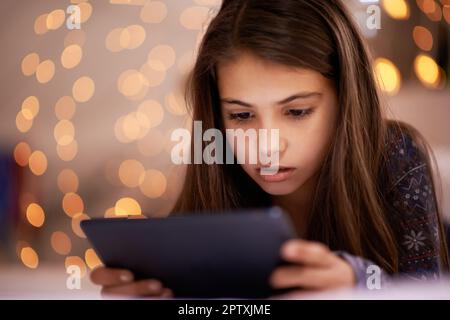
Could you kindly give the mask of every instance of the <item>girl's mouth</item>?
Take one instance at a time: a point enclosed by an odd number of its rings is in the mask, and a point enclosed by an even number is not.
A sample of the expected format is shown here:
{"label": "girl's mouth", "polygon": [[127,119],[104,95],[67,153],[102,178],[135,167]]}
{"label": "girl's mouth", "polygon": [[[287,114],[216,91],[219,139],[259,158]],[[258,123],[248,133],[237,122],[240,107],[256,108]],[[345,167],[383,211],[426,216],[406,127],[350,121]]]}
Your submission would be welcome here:
{"label": "girl's mouth", "polygon": [[257,169],[258,173],[262,179],[266,182],[274,183],[277,182],[282,182],[290,178],[295,170],[295,168],[285,167],[279,167],[277,172],[275,174],[275,172],[271,174],[262,174],[261,172],[261,168]]}

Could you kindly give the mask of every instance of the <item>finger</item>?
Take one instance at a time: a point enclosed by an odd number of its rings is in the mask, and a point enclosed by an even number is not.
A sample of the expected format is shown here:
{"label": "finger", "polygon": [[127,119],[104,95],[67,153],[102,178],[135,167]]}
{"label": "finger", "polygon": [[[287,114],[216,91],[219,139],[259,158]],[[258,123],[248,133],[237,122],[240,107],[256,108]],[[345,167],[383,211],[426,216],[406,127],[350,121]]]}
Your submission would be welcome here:
{"label": "finger", "polygon": [[127,284],[115,286],[107,286],[103,287],[102,292],[101,291],[102,296],[107,296],[118,295],[135,297],[150,296],[160,296],[164,289],[162,284],[157,280],[152,279],[148,280],[143,280],[134,282]]}
{"label": "finger", "polygon": [[172,290],[167,288],[164,288],[162,293],[161,296],[163,298],[173,298],[174,296],[174,294]]}
{"label": "finger", "polygon": [[277,268],[272,274],[270,278],[270,283],[274,289],[280,289],[296,288],[300,287],[306,289],[317,289],[326,287],[329,280],[330,280],[329,271],[325,269],[312,268],[308,267],[290,266],[286,266]]}
{"label": "finger", "polygon": [[130,271],[123,269],[116,269],[101,267],[94,269],[91,273],[90,277],[92,282],[98,285],[105,286],[110,286],[129,283],[134,280],[134,276]]}
{"label": "finger", "polygon": [[291,240],[287,242],[282,246],[281,251],[281,255],[283,259],[289,262],[319,267],[325,267],[331,265],[334,260],[334,256],[328,248],[324,245],[320,243],[307,241],[297,239],[295,240]]}

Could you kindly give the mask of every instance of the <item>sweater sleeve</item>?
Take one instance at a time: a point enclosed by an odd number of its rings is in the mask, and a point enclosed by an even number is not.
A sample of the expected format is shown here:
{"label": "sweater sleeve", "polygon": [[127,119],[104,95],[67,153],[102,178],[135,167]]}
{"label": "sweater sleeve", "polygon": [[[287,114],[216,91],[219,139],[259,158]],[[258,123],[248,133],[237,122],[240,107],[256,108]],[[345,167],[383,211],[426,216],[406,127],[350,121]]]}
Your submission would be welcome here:
{"label": "sweater sleeve", "polygon": [[404,279],[421,281],[439,279],[443,271],[441,264],[440,247],[441,235],[433,182],[426,155],[413,139],[411,135],[396,128],[390,128],[390,140],[387,145],[388,151],[387,172],[390,178],[385,194],[390,224],[396,240],[396,244],[399,255],[399,274],[390,275],[377,267],[372,261],[340,251],[334,252],[340,257],[348,262],[354,270],[356,281],[356,287],[367,289],[373,284],[374,275],[378,270],[382,289],[386,288],[395,280]]}
{"label": "sweater sleeve", "polygon": [[392,277],[389,276],[384,270],[379,267],[373,262],[367,259],[357,256],[352,255],[344,251],[335,251],[334,253],[338,256],[343,259],[352,267],[355,277],[355,287],[358,289],[367,289],[371,290],[376,289],[386,289],[392,281]]}
{"label": "sweater sleeve", "polygon": [[440,256],[440,236],[439,221],[432,177],[426,156],[410,135],[402,132],[394,135],[389,152],[388,171],[392,179],[387,191],[386,198],[389,208],[389,217],[391,226],[397,242],[397,249],[399,253],[399,276],[417,280],[431,280],[439,278],[441,273]]}

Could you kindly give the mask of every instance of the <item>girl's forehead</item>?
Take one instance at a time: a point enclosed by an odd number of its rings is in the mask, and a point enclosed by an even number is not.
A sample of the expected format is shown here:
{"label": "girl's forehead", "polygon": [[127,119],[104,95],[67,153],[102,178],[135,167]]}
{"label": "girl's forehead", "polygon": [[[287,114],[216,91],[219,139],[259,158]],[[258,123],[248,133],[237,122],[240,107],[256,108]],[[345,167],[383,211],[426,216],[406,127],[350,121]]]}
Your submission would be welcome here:
{"label": "girl's forehead", "polygon": [[217,69],[218,87],[222,97],[229,96],[236,98],[236,96],[247,97],[254,96],[260,99],[268,99],[276,101],[296,92],[309,92],[326,90],[328,86],[328,80],[319,73],[311,69],[299,68],[283,65],[248,56],[234,60],[234,61],[219,65]]}
{"label": "girl's forehead", "polygon": [[218,71],[236,72],[240,72],[242,70],[247,70],[251,69],[266,73],[280,73],[287,74],[291,73],[302,74],[306,74],[315,73],[315,71],[311,69],[306,68],[299,66],[295,66],[283,64],[269,59],[260,57],[257,55],[247,51],[234,55],[232,59],[230,59],[218,63],[217,66]]}

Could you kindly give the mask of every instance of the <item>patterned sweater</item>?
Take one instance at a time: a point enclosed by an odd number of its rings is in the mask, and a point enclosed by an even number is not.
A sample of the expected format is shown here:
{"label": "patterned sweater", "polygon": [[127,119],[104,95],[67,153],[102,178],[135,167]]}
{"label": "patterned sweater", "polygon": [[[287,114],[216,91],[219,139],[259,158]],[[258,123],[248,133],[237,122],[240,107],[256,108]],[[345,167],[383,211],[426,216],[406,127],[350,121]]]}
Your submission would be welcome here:
{"label": "patterned sweater", "polygon": [[[431,175],[427,163],[426,157],[410,135],[391,126],[389,133],[388,152],[387,171],[391,179],[387,189],[386,199],[391,207],[389,213],[391,220],[391,225],[396,239],[399,252],[399,273],[397,277],[420,280],[432,280],[437,279],[441,276],[440,255],[440,236],[436,202]],[[358,287],[365,288],[369,274],[366,269],[375,263],[343,252],[337,253],[351,264],[355,272]],[[389,279],[386,273],[381,274],[385,280]]]}

